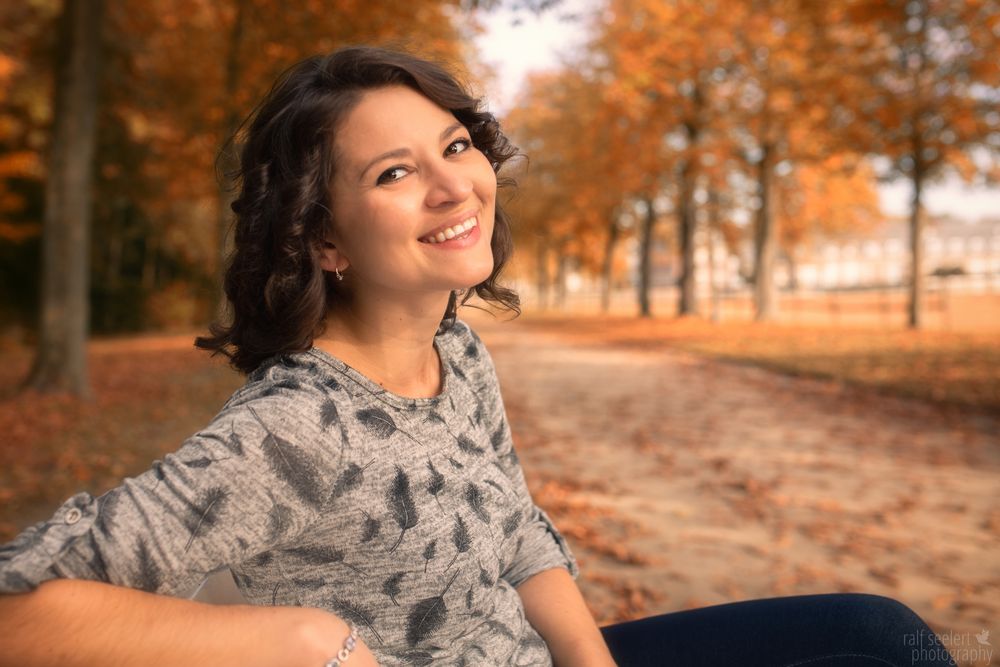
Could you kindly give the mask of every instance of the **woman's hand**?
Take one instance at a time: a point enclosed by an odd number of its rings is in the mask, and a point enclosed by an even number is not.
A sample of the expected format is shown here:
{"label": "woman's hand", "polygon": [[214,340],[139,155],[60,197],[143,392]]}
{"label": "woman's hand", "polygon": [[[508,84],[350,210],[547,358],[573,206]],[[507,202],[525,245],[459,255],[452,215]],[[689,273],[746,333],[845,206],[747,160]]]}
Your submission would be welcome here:
{"label": "woman's hand", "polygon": [[[309,656],[310,663],[315,667],[322,667],[343,648],[349,633],[349,626],[339,617],[318,609],[301,608],[304,617],[297,621],[293,632],[297,633],[299,638],[296,643],[304,649],[312,652],[318,659]],[[349,667],[378,667],[378,663],[363,640],[359,636],[355,647],[349,656]],[[276,609],[294,609],[292,608],[272,608]],[[333,647],[331,650],[331,640],[333,640]]]}
{"label": "woman's hand", "polygon": [[[67,667],[132,666],[189,667],[196,664],[217,667],[322,667],[342,649],[349,631],[343,619],[319,609],[293,607],[219,606],[152,594],[107,584],[80,580],[57,580],[45,583],[32,593],[0,596],[0,634],[3,638],[0,667],[46,667],[56,664]],[[377,667],[377,662],[362,640],[350,655],[349,667]]]}

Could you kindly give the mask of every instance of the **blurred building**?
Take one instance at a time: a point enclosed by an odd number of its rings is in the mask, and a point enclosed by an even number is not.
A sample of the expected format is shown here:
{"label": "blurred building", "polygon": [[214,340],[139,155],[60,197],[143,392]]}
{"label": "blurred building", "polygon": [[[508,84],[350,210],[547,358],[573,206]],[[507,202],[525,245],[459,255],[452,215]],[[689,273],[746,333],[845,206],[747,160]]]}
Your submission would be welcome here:
{"label": "blurred building", "polygon": [[[818,239],[811,244],[798,249],[794,257],[785,257],[779,262],[776,279],[781,287],[819,290],[897,287],[907,283],[910,270],[910,234],[908,221],[890,220],[869,234],[843,236],[833,239]],[[962,220],[949,216],[930,216],[925,227],[923,267],[925,275],[946,278],[970,288],[1000,286],[1000,217],[983,218],[976,222]]]}

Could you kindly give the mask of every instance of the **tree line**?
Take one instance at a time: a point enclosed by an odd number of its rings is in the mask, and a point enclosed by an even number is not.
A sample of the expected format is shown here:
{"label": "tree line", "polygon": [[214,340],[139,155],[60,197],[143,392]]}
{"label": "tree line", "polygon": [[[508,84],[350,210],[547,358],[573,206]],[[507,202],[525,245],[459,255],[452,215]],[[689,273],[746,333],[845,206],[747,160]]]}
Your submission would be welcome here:
{"label": "tree line", "polygon": [[757,320],[773,319],[776,305],[774,270],[779,253],[793,262],[797,249],[814,234],[870,228],[880,220],[875,187],[878,180],[906,179],[911,185],[908,324],[918,328],[923,321],[923,200],[927,185],[949,174],[994,183],[1000,175],[996,159],[1000,146],[1000,5],[995,0],[843,0],[827,3],[793,0],[608,0],[592,21],[586,51],[554,70],[533,77],[508,121],[529,159],[519,199],[522,245],[533,247],[537,291],[544,296],[550,284],[563,290],[562,275],[570,262],[602,277],[602,299],[606,308],[613,279],[614,251],[624,234],[635,234],[639,250],[637,289],[639,314],[650,316],[651,249],[657,224],[670,218],[679,257],[677,314],[697,313],[695,282],[695,232],[701,224],[711,238],[722,239],[734,255],[746,239],[754,250],[745,278],[752,286]]}
{"label": "tree line", "polygon": [[[774,315],[773,268],[777,252],[789,253],[817,230],[848,229],[876,222],[875,178],[904,177],[914,184],[911,223],[913,266],[920,267],[921,200],[926,185],[950,171],[971,178],[995,178],[1000,131],[997,43],[1000,26],[999,0],[843,0],[832,4],[798,0],[607,0],[588,21],[591,38],[584,52],[559,70],[533,76],[502,124],[531,159],[515,206],[522,253],[532,253],[540,287],[561,283],[570,259],[611,282],[615,247],[630,233],[639,238],[639,313],[650,315],[651,240],[666,217],[673,218],[681,261],[678,313],[695,312],[695,232],[702,224],[734,250],[749,233],[756,252],[747,278],[754,284],[758,318]],[[278,3],[268,0],[50,0],[2,5],[0,20],[0,318],[37,334],[38,351],[28,385],[87,393],[86,334],[203,323],[218,309],[220,274],[229,247],[232,147],[222,150],[247,111],[283,69],[303,57],[351,43],[394,43],[450,63],[475,63],[467,11],[500,6],[566,12],[572,3],[549,0],[422,0],[412,2],[333,0]],[[920,325],[921,270],[912,271],[910,324]]]}
{"label": "tree line", "polygon": [[[425,56],[461,66],[467,59],[466,43],[474,24],[454,19],[469,10],[498,4],[487,0],[422,0],[414,2],[332,0],[285,3],[262,0],[66,0],[62,2],[5,3],[0,11],[0,83],[4,100],[0,112],[0,317],[37,334],[37,354],[26,385],[41,390],[67,390],[86,396],[88,384],[84,343],[89,333],[201,324],[212,316],[220,300],[221,271],[230,246],[232,185],[229,176],[235,165],[235,146],[225,143],[278,74],[299,59],[354,43],[397,44]],[[529,8],[541,1],[521,0]]]}

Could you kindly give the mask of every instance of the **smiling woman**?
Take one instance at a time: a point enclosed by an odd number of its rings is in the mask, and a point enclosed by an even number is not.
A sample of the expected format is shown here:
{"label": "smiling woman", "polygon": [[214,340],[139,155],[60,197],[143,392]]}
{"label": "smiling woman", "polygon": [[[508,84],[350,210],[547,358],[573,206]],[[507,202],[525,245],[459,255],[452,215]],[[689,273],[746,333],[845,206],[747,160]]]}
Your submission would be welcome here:
{"label": "smiling woman", "polygon": [[[517,295],[497,282],[512,249],[509,222],[497,199],[499,170],[515,153],[494,119],[441,67],[403,53],[361,46],[306,60],[284,74],[241,131],[240,191],[235,201],[235,249],[224,281],[232,316],[196,342],[203,349],[225,354],[248,378],[212,422],[147,472],[98,498],[78,493],[46,523],[29,529],[0,552],[0,592],[25,594],[0,597],[1,664],[84,664],[341,665],[487,664],[493,665],[614,664],[573,580],[578,566],[562,535],[531,499],[516,455],[490,354],[456,311],[472,294],[517,311]],[[226,610],[163,595],[188,597],[209,572],[229,570],[249,605]]]}
{"label": "smiling woman", "polygon": [[[241,193],[232,206],[237,215],[236,250],[224,287],[235,312],[231,323],[213,326],[211,337],[199,339],[198,346],[230,355],[236,367],[247,372],[274,354],[308,349],[320,332],[343,339],[348,306],[365,309],[377,297],[382,312],[385,300],[430,317],[437,311],[442,326],[455,319],[457,307],[475,294],[502,307],[518,310],[517,295],[497,282],[512,250],[509,219],[496,201],[497,173],[516,153],[494,118],[441,67],[403,53],[366,47],[348,49],[306,60],[286,72],[247,122],[240,162]],[[442,244],[440,248],[468,248],[462,257],[448,256],[449,267],[431,268],[444,258],[413,242],[439,235],[473,219],[481,231],[466,238],[475,244]],[[444,289],[446,298],[440,309],[434,303]]]}
{"label": "smiling woman", "polygon": [[[319,264],[325,271],[341,270],[356,302],[385,304],[392,299],[403,299],[407,308],[432,313],[441,294],[479,284],[488,279],[495,265],[489,241],[493,234],[497,178],[487,157],[473,145],[469,130],[450,113],[407,86],[393,86],[366,92],[344,120],[334,142],[338,163],[332,182],[332,229]],[[439,250],[457,250],[443,262]],[[329,314],[335,319],[341,312],[335,309]]]}
{"label": "smiling woman", "polygon": [[[515,153],[493,118],[440,67],[405,54],[371,48],[353,48],[308,60],[290,69],[256,110],[242,135],[241,190],[234,203],[237,242],[224,282],[233,317],[196,344],[227,356],[248,378],[210,423],[143,474],[96,498],[81,492],[0,552],[0,665],[114,665],[363,667],[437,664],[607,667],[615,664],[604,637],[622,665],[902,665],[903,638],[930,631],[900,603],[873,596],[810,596],[743,603],[670,614],[599,630],[574,582],[580,569],[564,537],[527,491],[489,351],[455,311],[473,294],[516,311],[517,295],[496,282],[511,251],[509,222],[497,201],[498,170]],[[230,572],[248,604],[222,609],[187,599],[211,573]]]}

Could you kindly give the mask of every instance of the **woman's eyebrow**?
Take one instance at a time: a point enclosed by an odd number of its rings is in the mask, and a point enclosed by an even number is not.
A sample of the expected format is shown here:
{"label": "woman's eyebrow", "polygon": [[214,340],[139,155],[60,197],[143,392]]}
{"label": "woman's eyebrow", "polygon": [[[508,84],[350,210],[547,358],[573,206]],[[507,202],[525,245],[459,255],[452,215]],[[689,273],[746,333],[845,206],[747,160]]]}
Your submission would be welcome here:
{"label": "woman's eyebrow", "polygon": [[455,122],[445,129],[441,134],[439,140],[443,142],[446,139],[453,133],[457,130],[464,127],[461,122]]}
{"label": "woman's eyebrow", "polygon": [[[411,154],[410,150],[406,148],[398,148],[379,155],[372,159],[364,168],[360,173],[359,180],[363,180],[366,174],[374,165],[383,160],[394,158],[405,157]],[[460,122],[455,122],[447,127],[440,135],[439,140],[442,142],[455,132],[465,126]]]}
{"label": "woman's eyebrow", "polygon": [[381,161],[392,158],[406,157],[412,153],[408,148],[398,148],[379,155],[370,161],[361,172],[359,176],[359,180],[363,180],[367,172],[376,164]]}

